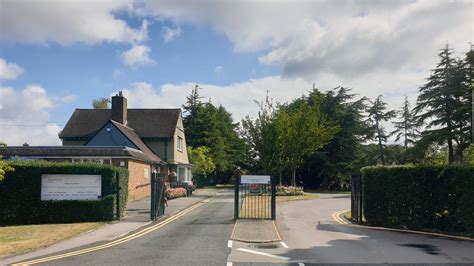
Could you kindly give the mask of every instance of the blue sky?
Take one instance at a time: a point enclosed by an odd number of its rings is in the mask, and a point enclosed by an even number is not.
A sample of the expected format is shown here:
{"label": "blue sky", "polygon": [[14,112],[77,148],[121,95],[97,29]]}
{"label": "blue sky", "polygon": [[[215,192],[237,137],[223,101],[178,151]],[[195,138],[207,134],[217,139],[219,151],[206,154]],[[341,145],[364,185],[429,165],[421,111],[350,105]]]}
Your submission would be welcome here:
{"label": "blue sky", "polygon": [[23,1],[5,0],[0,2],[0,140],[10,145],[20,145],[25,142],[35,145],[59,145],[57,135],[75,108],[90,108],[93,98],[108,97],[121,89],[128,98],[130,108],[156,108],[179,107],[196,82],[201,85],[203,95],[218,104],[223,104],[237,121],[246,115],[255,116],[257,108],[253,100],[262,100],[267,93],[277,101],[286,102],[307,93],[314,84],[323,90],[341,86],[349,87],[362,96],[375,97],[381,93],[391,108],[399,108],[405,94],[414,102],[417,91],[437,61],[436,54],[448,41],[459,57],[469,49],[469,42],[473,42],[473,1],[402,0],[398,1],[224,1],[208,0],[200,1],[132,0],[104,1],[99,4],[86,1],[33,0]]}

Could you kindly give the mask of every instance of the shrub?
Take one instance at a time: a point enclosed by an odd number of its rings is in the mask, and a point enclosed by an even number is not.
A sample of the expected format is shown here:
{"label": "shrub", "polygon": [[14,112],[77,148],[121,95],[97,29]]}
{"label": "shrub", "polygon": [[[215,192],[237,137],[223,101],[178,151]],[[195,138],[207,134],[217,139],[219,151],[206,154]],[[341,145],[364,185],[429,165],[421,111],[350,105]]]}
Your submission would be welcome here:
{"label": "shrub", "polygon": [[367,223],[382,226],[415,229],[432,229],[453,232],[474,232],[474,166],[461,165],[445,166],[408,165],[406,166],[385,166],[367,167],[362,169],[363,186],[364,214]]}
{"label": "shrub", "polygon": [[303,188],[303,187],[284,186],[276,186],[276,196],[297,196],[304,195]]}
{"label": "shrub", "polygon": [[[59,223],[108,220],[112,220],[117,217],[116,208],[116,175],[119,175],[120,191],[120,216],[122,216],[126,205],[128,194],[128,170],[116,167],[91,163],[60,163],[41,161],[15,161],[10,163],[16,171],[7,173],[4,180],[0,182],[0,225],[26,224]],[[102,199],[96,201],[76,200],[54,201],[41,201],[41,178],[42,174],[94,174],[101,175],[102,179]]]}
{"label": "shrub", "polygon": [[187,191],[186,189],[181,187],[176,187],[178,188],[170,188],[165,191],[165,195],[168,200],[181,197],[186,197],[187,195]]}

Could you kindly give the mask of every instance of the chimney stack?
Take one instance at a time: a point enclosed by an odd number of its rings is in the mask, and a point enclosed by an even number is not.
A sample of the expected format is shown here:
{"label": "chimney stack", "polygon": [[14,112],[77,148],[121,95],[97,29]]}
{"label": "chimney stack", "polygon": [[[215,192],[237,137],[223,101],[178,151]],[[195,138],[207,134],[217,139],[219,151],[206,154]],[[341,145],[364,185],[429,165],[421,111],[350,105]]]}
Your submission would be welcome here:
{"label": "chimney stack", "polygon": [[122,95],[122,91],[119,91],[119,93],[112,97],[112,114],[111,119],[115,121],[124,125],[128,124],[127,123],[127,99]]}

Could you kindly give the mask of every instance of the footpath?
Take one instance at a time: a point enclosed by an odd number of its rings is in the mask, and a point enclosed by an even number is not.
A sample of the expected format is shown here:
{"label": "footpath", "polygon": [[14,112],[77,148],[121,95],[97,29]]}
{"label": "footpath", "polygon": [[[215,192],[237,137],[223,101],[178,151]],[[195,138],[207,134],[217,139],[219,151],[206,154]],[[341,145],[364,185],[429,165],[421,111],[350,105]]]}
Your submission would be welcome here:
{"label": "footpath", "polygon": [[0,265],[7,265],[15,262],[27,260],[38,257],[56,253],[84,246],[91,246],[97,243],[104,243],[124,236],[145,227],[150,226],[163,220],[170,216],[195,204],[215,195],[218,192],[214,190],[197,190],[194,194],[189,197],[178,198],[168,201],[168,206],[165,210],[165,215],[156,221],[149,221],[150,211],[150,197],[138,201],[128,202],[124,217],[121,221],[112,223],[91,231],[82,234],[76,237],[60,242],[39,250],[11,257],[3,258],[0,261]]}

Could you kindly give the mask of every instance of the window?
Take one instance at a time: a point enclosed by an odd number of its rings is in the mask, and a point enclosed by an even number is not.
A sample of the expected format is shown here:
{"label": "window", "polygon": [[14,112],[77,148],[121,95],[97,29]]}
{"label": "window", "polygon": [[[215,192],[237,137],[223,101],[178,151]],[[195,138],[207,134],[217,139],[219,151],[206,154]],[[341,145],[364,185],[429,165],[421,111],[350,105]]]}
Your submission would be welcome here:
{"label": "window", "polygon": [[183,138],[179,136],[178,137],[177,146],[177,150],[181,152],[183,151]]}
{"label": "window", "polygon": [[186,181],[186,169],[182,167],[179,167],[178,170],[178,180],[181,181]]}

